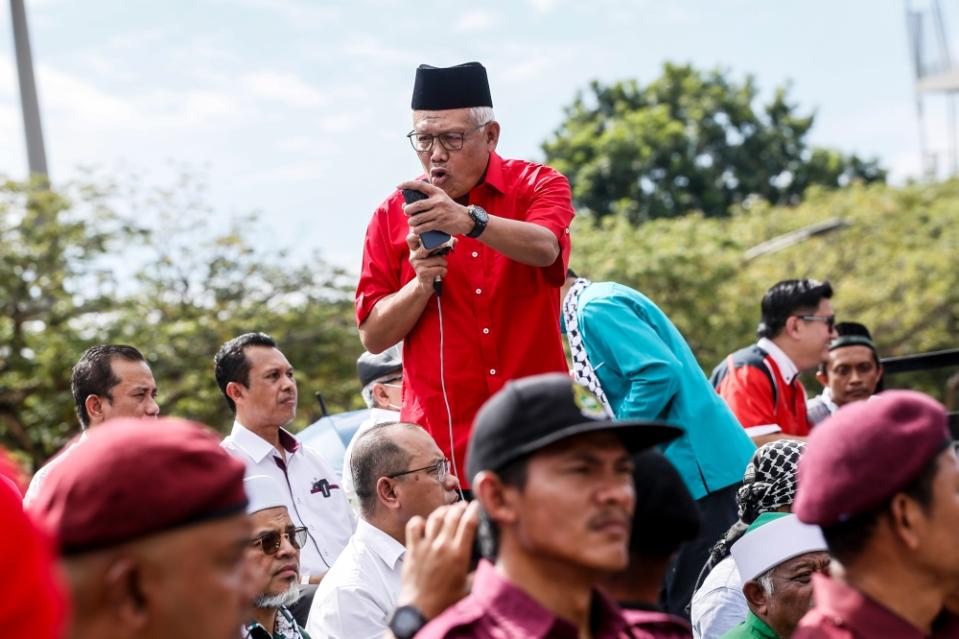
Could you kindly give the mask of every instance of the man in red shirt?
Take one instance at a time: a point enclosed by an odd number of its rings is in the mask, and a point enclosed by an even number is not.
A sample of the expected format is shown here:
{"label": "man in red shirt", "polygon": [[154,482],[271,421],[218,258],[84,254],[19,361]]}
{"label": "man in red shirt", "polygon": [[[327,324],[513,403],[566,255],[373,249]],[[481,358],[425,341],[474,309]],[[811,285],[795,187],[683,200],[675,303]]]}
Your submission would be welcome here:
{"label": "man in red shirt", "polygon": [[769,289],[761,301],[762,318],[757,331],[760,338],[758,343],[730,354],[713,371],[710,380],[757,446],[787,436],[802,438],[809,434],[810,428],[806,410],[806,393],[798,378],[801,372],[814,369],[828,357],[828,346],[837,336],[835,329],[835,317],[830,301],[832,289],[828,282],[804,279],[780,281]]}
{"label": "man in red shirt", "polygon": [[[404,182],[375,211],[367,229],[361,277],[356,291],[356,318],[364,348],[375,354],[402,340],[404,368],[402,420],[424,426],[451,459],[456,476],[464,477],[465,453],[473,418],[481,404],[510,379],[546,372],[568,371],[555,313],[570,253],[569,226],[574,215],[567,178],[548,167],[518,160],[505,160],[495,153],[501,128],[494,118],[485,67],[475,62],[448,68],[418,67],[412,97],[414,129],[408,136],[425,172],[420,179]],[[441,231],[455,237],[455,250],[445,255],[430,254],[419,239],[429,231]],[[402,189],[417,190],[427,198],[404,206]]]}

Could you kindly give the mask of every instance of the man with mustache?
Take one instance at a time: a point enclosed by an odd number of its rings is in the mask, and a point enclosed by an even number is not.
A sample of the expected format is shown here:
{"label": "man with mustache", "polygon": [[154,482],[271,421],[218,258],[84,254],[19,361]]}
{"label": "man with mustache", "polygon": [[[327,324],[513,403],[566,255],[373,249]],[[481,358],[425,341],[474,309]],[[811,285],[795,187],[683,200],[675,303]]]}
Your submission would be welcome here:
{"label": "man with mustache", "polygon": [[397,639],[451,637],[579,637],[614,638],[662,636],[659,616],[651,623],[646,611],[624,611],[597,587],[607,575],[624,570],[629,564],[628,544],[635,501],[632,453],[676,438],[681,430],[653,422],[613,422],[605,417],[591,417],[578,408],[571,380],[564,374],[546,374],[510,382],[487,402],[478,414],[470,444],[469,471],[473,478],[474,491],[486,519],[488,548],[495,564],[482,559],[473,580],[471,593],[420,629],[414,622],[420,612],[411,606],[400,606],[389,624]]}
{"label": "man with mustache", "polygon": [[299,552],[306,539],[306,529],[295,527],[289,516],[281,487],[270,477],[260,475],[247,477],[244,481],[244,487],[249,500],[247,510],[252,527],[252,540],[247,550],[247,557],[253,565],[262,585],[254,601],[253,619],[243,628],[244,639],[310,639],[308,634],[300,627],[287,607],[299,599]]}
{"label": "man with mustache", "polygon": [[218,384],[235,416],[232,432],[222,442],[223,448],[246,464],[247,475],[265,475],[272,478],[283,488],[288,512],[295,526],[308,528],[307,540],[301,551],[301,570],[303,579],[317,584],[347,543],[354,527],[352,512],[335,474],[316,451],[300,443],[285,427],[295,419],[297,403],[297,386],[292,366],[270,337],[262,333],[247,333],[222,344],[215,357],[215,373]]}
{"label": "man with mustache", "polygon": [[111,419],[122,417],[158,417],[160,410],[157,402],[158,392],[157,385],[151,370],[141,352],[132,346],[116,344],[98,344],[87,349],[72,370],[71,387],[75,402],[75,408],[81,430],[80,435],[72,439],[46,465],[39,469],[32,479],[24,499],[25,505],[29,505],[36,497],[48,473],[69,455],[74,453],[77,445],[85,442],[90,428],[95,428]]}
{"label": "man with mustache", "polygon": [[[486,69],[476,61],[447,68],[419,65],[411,98],[413,129],[407,136],[424,171],[420,179],[401,183],[373,214],[367,229],[360,279],[356,291],[356,319],[363,344],[370,353],[378,353],[402,341],[404,367],[402,420],[421,425],[430,432],[465,483],[466,450],[473,419],[481,404],[512,378],[568,369],[555,312],[570,253],[569,226],[574,216],[568,179],[548,167],[524,161],[501,158],[496,152],[501,125],[495,120]],[[436,254],[423,245],[436,230],[454,237],[455,249],[447,255]],[[412,190],[427,198],[405,205],[402,189]]]}
{"label": "man with mustache", "polygon": [[458,501],[458,480],[451,472],[449,463],[428,433],[417,425],[393,422],[375,425],[355,440],[352,466],[361,514],[356,531],[347,547],[321,583],[312,602],[307,628],[314,637],[348,637],[352,639],[370,639],[382,637],[399,595],[404,561],[407,523],[414,517],[428,517],[436,508]]}
{"label": "man with mustache", "polygon": [[861,324],[853,322],[842,322],[835,325],[838,336],[829,346],[829,354],[816,373],[817,380],[825,387],[821,394],[807,401],[807,415],[812,426],[816,425],[837,412],[839,408],[852,402],[870,398],[877,390],[882,378],[883,370],[876,347],[867,328]]}

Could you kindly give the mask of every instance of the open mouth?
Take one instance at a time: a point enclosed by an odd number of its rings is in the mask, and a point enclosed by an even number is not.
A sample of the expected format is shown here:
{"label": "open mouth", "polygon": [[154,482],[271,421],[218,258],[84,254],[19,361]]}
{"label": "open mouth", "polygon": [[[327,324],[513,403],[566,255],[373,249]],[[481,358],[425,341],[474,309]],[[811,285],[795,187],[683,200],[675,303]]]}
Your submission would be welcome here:
{"label": "open mouth", "polygon": [[448,172],[445,168],[439,167],[435,167],[430,170],[430,180],[432,184],[437,185],[445,181],[448,177]]}

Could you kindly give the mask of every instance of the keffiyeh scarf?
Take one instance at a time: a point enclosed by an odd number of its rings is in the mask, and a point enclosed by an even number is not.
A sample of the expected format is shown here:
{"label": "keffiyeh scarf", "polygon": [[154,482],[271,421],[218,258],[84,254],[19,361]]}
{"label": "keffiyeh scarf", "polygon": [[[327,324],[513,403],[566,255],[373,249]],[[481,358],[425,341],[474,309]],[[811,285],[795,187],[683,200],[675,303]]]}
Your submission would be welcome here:
{"label": "keffiyeh scarf", "polygon": [[747,524],[753,522],[759,515],[793,503],[796,494],[798,461],[805,447],[805,442],[785,439],[768,443],[757,449],[746,469],[742,485],[737,492],[737,500],[740,519]]}
{"label": "keffiyeh scarf", "polygon": [[602,388],[594,369],[589,361],[578,323],[579,298],[584,289],[592,283],[588,279],[578,278],[569,291],[563,304],[563,315],[572,358],[574,380],[592,393],[602,405],[608,415],[614,418],[614,412]]}

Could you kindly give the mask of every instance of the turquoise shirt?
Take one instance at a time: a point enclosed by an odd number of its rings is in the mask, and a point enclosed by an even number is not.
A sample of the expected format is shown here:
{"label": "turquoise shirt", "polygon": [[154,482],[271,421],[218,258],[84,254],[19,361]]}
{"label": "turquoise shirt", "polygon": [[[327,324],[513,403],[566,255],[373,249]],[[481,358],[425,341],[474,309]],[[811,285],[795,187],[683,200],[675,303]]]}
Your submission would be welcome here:
{"label": "turquoise shirt", "polygon": [[685,434],[665,447],[664,453],[679,471],[694,499],[699,499],[710,493],[741,481],[755,447],[731,411],[710,384],[684,338],[663,312],[647,296],[611,281],[590,284],[580,294],[577,318],[587,355],[617,419],[643,419],[660,420],[682,428]]}

